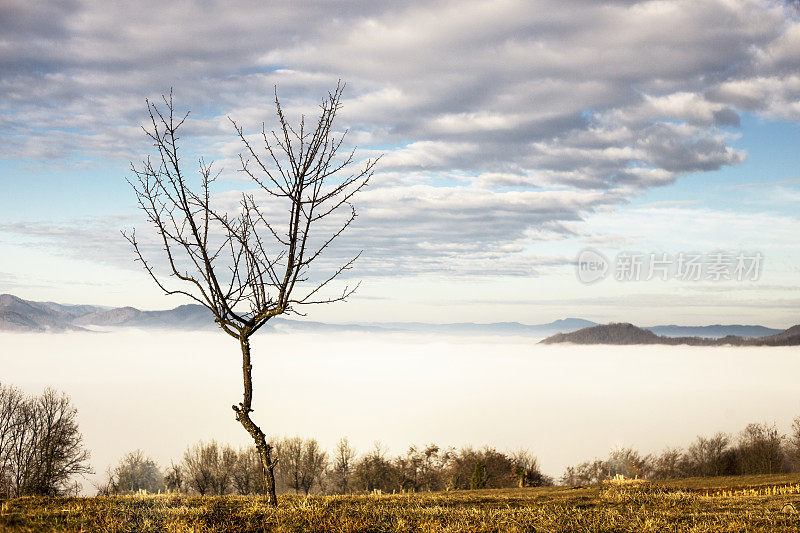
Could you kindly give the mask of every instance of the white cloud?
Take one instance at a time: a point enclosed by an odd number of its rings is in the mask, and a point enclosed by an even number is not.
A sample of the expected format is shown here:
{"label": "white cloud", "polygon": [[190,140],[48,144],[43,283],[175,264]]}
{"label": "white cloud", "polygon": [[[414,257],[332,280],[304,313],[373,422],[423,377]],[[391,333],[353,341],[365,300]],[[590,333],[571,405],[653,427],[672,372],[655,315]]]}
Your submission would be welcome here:
{"label": "white cloud", "polygon": [[218,158],[231,178],[239,148],[226,117],[231,115],[251,132],[273,117],[272,94],[277,83],[289,118],[314,112],[317,100],[341,78],[349,83],[340,119],[366,154],[385,153],[381,170],[361,200],[362,216],[342,249],[367,249],[369,270],[418,272],[444,268],[460,271],[527,272],[535,266],[521,250],[537,236],[569,234],[586,215],[623,204],[646,189],[671,183],[683,175],[741,163],[746,155],[731,148],[728,127],[738,125],[738,114],[745,110],[775,119],[800,120],[800,21],[790,6],[766,0],[539,2],[330,2],[311,5],[203,2],[156,3],[151,0],[133,5],[76,1],[54,7],[16,1],[0,4],[0,70],[0,157],[62,161],[74,156],[137,160],[149,147],[137,125],[145,118],[143,100],[175,87],[178,105],[195,111],[184,132],[188,146]]}

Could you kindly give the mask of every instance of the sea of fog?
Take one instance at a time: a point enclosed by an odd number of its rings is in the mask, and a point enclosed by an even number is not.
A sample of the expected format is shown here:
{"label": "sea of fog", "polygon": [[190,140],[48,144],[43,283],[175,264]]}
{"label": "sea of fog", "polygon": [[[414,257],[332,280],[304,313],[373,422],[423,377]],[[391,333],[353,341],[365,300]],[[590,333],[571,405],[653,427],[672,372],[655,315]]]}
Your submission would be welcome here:
{"label": "sea of fog", "polygon": [[[538,457],[545,473],[558,477],[568,465],[605,455],[615,445],[630,446],[644,453],[658,452],[666,446],[686,446],[699,434],[740,431],[749,422],[775,422],[785,432],[800,413],[800,352],[797,348],[753,347],[596,346],[538,345],[531,338],[485,337],[454,337],[372,333],[266,333],[253,338],[254,419],[268,434],[313,437],[329,450],[345,435],[360,451],[367,451],[377,440],[392,453],[403,453],[410,444],[490,445],[502,450],[529,449]],[[187,445],[211,438],[236,445],[248,443],[248,436],[235,420],[231,405],[241,401],[241,361],[237,342],[220,332],[162,332],[122,330],[108,333],[0,334],[0,381],[38,395],[48,385],[68,393],[78,409],[80,427],[92,456],[92,465],[99,476],[124,453],[140,447],[163,465],[180,458]]]}

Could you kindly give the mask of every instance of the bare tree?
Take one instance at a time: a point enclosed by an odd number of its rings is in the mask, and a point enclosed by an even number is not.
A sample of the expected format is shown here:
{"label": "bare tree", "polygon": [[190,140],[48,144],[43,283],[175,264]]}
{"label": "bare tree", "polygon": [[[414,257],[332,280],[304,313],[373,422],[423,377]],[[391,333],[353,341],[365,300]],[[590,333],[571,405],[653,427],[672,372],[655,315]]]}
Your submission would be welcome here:
{"label": "bare tree", "polygon": [[793,421],[792,426],[792,430],[787,443],[787,454],[790,461],[790,465],[793,471],[800,471],[800,417],[796,417]]}
{"label": "bare tree", "polygon": [[303,482],[301,487],[306,495],[310,493],[315,484],[321,486],[322,477],[328,465],[327,453],[321,448],[315,439],[308,439],[305,443],[303,455]]}
{"label": "bare tree", "polygon": [[164,475],[164,483],[167,490],[175,492],[181,492],[184,486],[184,472],[180,465],[176,465],[172,462]]}
{"label": "bare tree", "polygon": [[736,450],[740,473],[745,474],[771,474],[783,471],[784,457],[783,443],[785,436],[781,434],[775,425],[751,423],[739,434],[738,443]]}
{"label": "bare tree", "polygon": [[18,433],[18,425],[20,421],[19,412],[25,400],[23,393],[18,389],[0,384],[0,495],[7,495],[11,494],[12,481],[14,477],[12,466],[13,453],[15,448],[15,437]]}
{"label": "bare tree", "polygon": [[39,397],[27,397],[17,390],[0,386],[0,492],[15,496],[34,495],[62,495],[72,491],[71,477],[92,472],[88,464],[89,452],[85,450],[77,422],[77,411],[66,394],[57,392],[49,388]]}
{"label": "bare tree", "polygon": [[37,414],[35,399],[25,398],[19,405],[15,414],[15,420],[11,437],[10,466],[11,464],[9,485],[11,493],[20,496],[34,493],[33,486],[37,484],[36,450],[39,445],[40,423]]}
{"label": "bare tree", "polygon": [[236,461],[232,475],[233,488],[239,495],[257,494],[263,485],[263,477],[258,452],[253,445],[239,449],[236,455]]}
{"label": "bare tree", "polygon": [[732,473],[732,463],[736,460],[730,447],[730,437],[724,433],[719,432],[712,437],[708,438],[698,436],[696,440],[687,450],[686,457],[690,474],[697,476],[719,476]]}
{"label": "bare tree", "polygon": [[399,482],[403,491],[426,491],[439,490],[443,487],[442,470],[444,465],[443,458],[439,455],[440,449],[436,444],[429,444],[424,447],[410,446],[405,455],[396,458],[395,464],[399,472]]}
{"label": "bare tree", "polygon": [[354,463],[357,455],[355,450],[351,445],[346,437],[338,441],[334,456],[332,468],[330,474],[331,479],[334,491],[344,494],[351,492]]}
{"label": "bare tree", "polygon": [[511,454],[510,457],[514,465],[514,477],[519,487],[531,487],[536,486],[551,485],[552,481],[549,477],[542,474],[538,459],[527,449],[521,448]]}
{"label": "bare tree", "polygon": [[622,475],[627,478],[647,478],[651,471],[651,464],[652,458],[649,456],[641,456],[639,452],[631,448],[619,447],[615,447],[610,451],[608,459],[606,461],[609,476]]}
{"label": "bare tree", "polygon": [[176,115],[171,93],[161,108],[147,101],[151,127],[143,129],[157,150],[159,161],[144,160],[141,167],[131,166],[135,179],[131,181],[142,210],[155,228],[167,259],[169,276],[175,279],[175,285],[165,282],[156,266],[145,258],[135,232],[124,234],[149,275],[167,295],[180,294],[208,308],[221,329],[238,341],[242,354],[243,400],[233,408],[237,420],[252,437],[261,460],[269,503],[277,506],[272,449],[260,427],[251,419],[253,390],[250,337],[272,318],[285,313],[301,313],[302,306],[345,300],[356,289],[348,287],[332,296],[322,294],[330,282],[352,266],[358,255],[333,267],[326,275],[318,276],[310,267],[352,223],[357,215],[352,203],[354,196],[366,186],[378,160],[368,160],[354,171],[355,151],[339,155],[346,132],[337,135],[333,127],[344,87],[341,83],[321,102],[319,118],[310,128],[303,117],[295,128],[285,118],[276,90],[274,103],[279,124],[278,131],[268,131],[262,123],[258,149],[236,122],[230,120],[243,146],[239,171],[251,179],[264,201],[257,201],[256,193],[242,195],[237,215],[230,215],[212,206],[211,186],[220,174],[201,158],[199,162],[200,186],[198,193],[191,189],[179,153],[179,130],[189,114]]}
{"label": "bare tree", "polygon": [[388,457],[386,449],[378,442],[375,442],[373,448],[356,462],[354,470],[354,476],[357,487],[361,490],[368,492],[372,492],[378,490],[386,492],[399,488],[397,481],[397,473]]}
{"label": "bare tree", "polygon": [[135,493],[141,489],[152,493],[165,489],[164,477],[160,469],[154,460],[146,455],[140,448],[124,455],[114,469],[109,472],[107,486],[104,492],[116,494],[123,493]]}
{"label": "bare tree", "polygon": [[686,476],[687,468],[687,460],[682,450],[678,448],[669,448],[669,447],[653,458],[652,467],[652,477],[656,479],[678,479]]}
{"label": "bare tree", "polygon": [[221,446],[215,440],[208,443],[201,442],[185,450],[181,471],[184,475],[187,486],[201,495],[209,494],[222,495],[228,492],[236,465],[237,457],[235,450],[228,445]]}
{"label": "bare tree", "polygon": [[298,437],[284,439],[280,447],[281,462],[279,469],[285,487],[293,490],[297,493],[309,494],[315,483],[319,483],[321,477],[327,465],[327,454],[320,447],[316,439],[303,439]]}
{"label": "bare tree", "polygon": [[299,437],[294,437],[290,438],[285,438],[277,445],[278,453],[281,459],[278,469],[278,476],[281,482],[282,487],[292,489],[295,493],[299,493],[302,485],[302,476],[303,440]]}

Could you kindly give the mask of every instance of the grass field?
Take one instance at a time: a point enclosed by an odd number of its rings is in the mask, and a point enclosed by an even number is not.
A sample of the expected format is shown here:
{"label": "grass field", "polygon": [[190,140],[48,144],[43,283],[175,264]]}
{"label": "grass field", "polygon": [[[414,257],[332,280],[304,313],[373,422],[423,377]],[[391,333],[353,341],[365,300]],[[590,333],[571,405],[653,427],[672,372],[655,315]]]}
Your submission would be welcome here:
{"label": "grass field", "polygon": [[655,483],[645,482],[606,483],[601,486],[541,488],[385,495],[281,497],[278,509],[269,509],[260,498],[235,496],[217,497],[198,497],[174,495],[79,498],[21,498],[0,503],[0,532],[76,531],[133,532],[174,531],[178,532],[337,531],[403,532],[408,531],[728,531],[800,531],[800,480],[800,474],[784,475],[689,479]]}

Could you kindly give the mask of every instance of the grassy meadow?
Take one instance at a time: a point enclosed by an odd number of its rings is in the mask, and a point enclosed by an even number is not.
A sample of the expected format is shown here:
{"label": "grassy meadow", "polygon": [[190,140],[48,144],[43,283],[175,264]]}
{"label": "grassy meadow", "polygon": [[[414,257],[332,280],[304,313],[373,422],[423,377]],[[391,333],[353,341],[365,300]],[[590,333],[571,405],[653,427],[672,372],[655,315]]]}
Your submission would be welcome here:
{"label": "grassy meadow", "polygon": [[382,495],[281,496],[278,509],[269,509],[261,498],[241,496],[202,497],[177,494],[86,498],[56,498],[28,497],[4,501],[0,506],[0,530],[6,532],[147,532],[168,531],[192,533],[277,531],[363,532],[462,531],[488,532],[501,531],[756,531],[800,531],[800,474],[763,476],[743,476],[724,478],[694,478],[664,482],[626,481],[583,487],[554,487]]}

